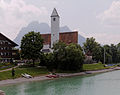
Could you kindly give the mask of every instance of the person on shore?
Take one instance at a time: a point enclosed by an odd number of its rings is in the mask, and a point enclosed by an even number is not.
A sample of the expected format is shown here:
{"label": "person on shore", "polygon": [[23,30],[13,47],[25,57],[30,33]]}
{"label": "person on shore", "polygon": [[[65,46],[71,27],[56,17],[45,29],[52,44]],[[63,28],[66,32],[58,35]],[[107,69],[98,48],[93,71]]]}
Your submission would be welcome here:
{"label": "person on shore", "polygon": [[14,80],[15,75],[15,71],[13,67],[12,70],[12,76]]}

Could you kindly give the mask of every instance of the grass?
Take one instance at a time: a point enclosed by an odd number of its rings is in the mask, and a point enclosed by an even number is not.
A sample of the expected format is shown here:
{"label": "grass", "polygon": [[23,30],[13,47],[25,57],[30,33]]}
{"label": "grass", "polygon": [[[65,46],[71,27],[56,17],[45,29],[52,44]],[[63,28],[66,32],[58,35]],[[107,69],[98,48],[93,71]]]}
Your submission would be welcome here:
{"label": "grass", "polygon": [[75,73],[80,72],[80,70],[74,71],[69,71],[57,70],[56,73]]}
{"label": "grass", "polygon": [[83,65],[83,69],[84,71],[93,70],[98,70],[107,69],[115,67],[116,66],[112,66],[104,67],[104,64],[99,63],[97,64],[85,64]]}
{"label": "grass", "polygon": [[[15,68],[15,78],[23,77],[20,75],[26,73],[32,75],[33,77],[38,76],[49,74],[48,70],[46,68],[36,67],[31,67],[31,65],[29,66],[30,65],[27,65],[23,66]],[[104,64],[99,63],[97,64],[83,64],[83,69],[84,71],[95,70],[99,70],[111,68],[115,67],[116,66],[112,66],[104,67]],[[11,72],[13,71],[10,70],[8,71],[0,72],[0,80],[12,79],[13,77],[12,78],[12,73]],[[72,73],[81,72],[79,71],[58,71],[56,72],[63,73]]]}
{"label": "grass", "polygon": [[[26,73],[32,75],[33,77],[36,76],[48,74],[48,73],[47,69],[43,68],[31,67],[27,68],[15,68],[15,78],[23,77],[20,75]],[[8,71],[0,72],[0,80],[12,79],[13,78],[11,74],[11,70]]]}

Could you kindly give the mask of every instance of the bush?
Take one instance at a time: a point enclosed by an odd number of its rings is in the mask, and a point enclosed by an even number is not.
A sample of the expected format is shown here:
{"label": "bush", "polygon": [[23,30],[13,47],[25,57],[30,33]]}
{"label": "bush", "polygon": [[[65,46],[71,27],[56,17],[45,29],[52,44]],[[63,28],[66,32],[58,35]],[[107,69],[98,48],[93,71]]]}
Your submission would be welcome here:
{"label": "bush", "polygon": [[79,46],[81,45],[73,44],[66,45],[65,43],[60,42],[56,43],[53,47],[53,53],[48,54],[47,57],[47,63],[46,61],[47,65],[47,67],[51,72],[53,69],[60,70],[71,71],[76,70],[74,71],[78,70],[80,71],[81,70],[82,70],[83,65],[84,55],[81,47]]}

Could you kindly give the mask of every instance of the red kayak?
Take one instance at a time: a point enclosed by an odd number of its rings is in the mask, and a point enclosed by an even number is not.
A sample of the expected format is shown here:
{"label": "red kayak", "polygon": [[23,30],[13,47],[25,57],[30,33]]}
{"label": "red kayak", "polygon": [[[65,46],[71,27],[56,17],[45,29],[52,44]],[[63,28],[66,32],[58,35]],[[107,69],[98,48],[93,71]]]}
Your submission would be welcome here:
{"label": "red kayak", "polygon": [[58,78],[59,76],[60,75],[56,75],[50,74],[51,75],[47,75],[46,77],[53,78]]}

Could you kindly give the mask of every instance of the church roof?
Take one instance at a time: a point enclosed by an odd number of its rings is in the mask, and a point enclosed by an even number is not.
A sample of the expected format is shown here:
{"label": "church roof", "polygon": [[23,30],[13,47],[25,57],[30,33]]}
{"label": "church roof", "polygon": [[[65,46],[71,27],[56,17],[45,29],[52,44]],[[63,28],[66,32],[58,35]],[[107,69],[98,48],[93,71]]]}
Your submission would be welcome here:
{"label": "church roof", "polygon": [[[66,43],[67,44],[74,43],[78,43],[78,32],[76,31],[72,32],[67,32],[59,33],[59,40]],[[50,46],[51,42],[51,34],[41,34],[41,35],[44,40],[44,45],[45,45],[49,44]]]}
{"label": "church roof", "polygon": [[55,7],[51,15],[51,17],[54,17],[58,16],[59,17],[58,13]]}

